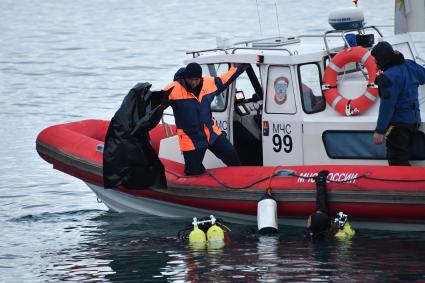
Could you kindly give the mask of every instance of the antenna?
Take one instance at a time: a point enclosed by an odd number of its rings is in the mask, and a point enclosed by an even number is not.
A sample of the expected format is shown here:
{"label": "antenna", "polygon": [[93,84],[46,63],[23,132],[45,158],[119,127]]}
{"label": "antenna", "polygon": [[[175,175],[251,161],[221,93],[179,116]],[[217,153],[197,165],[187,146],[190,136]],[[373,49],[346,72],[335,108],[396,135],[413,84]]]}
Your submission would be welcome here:
{"label": "antenna", "polygon": [[280,29],[278,14],[278,12],[276,0],[275,1],[275,8],[276,18],[278,30],[278,32],[279,38],[281,36]]}
{"label": "antenna", "polygon": [[258,0],[256,0],[257,12],[259,23],[260,31],[260,35],[263,36],[262,31],[261,20],[259,11]]}

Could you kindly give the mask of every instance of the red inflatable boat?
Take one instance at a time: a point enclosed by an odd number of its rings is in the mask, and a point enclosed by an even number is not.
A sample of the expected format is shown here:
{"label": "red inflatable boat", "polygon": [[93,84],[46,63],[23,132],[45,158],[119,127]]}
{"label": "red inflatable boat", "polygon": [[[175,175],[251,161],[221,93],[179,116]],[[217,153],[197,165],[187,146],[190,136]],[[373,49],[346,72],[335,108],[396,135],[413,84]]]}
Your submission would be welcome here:
{"label": "red inflatable boat", "polygon": [[[251,223],[256,221],[257,201],[269,190],[277,202],[279,223],[293,225],[305,225],[305,218],[315,210],[315,183],[313,178],[320,170],[328,170],[328,189],[330,213],[343,211],[349,215],[356,228],[363,228],[398,230],[425,230],[425,167],[402,167],[351,165],[277,166],[273,167],[249,166],[208,169],[205,175],[194,177],[186,177],[183,172],[184,164],[161,158],[166,173],[167,188],[151,189],[142,188],[132,189],[121,187],[114,189],[103,188],[102,167],[102,149],[109,121],[97,120],[85,120],[52,126],[42,131],[37,138],[36,147],[40,156],[59,170],[83,180],[95,193],[100,200],[113,211],[142,213],[168,217],[189,217],[212,214],[230,221],[241,223]],[[150,131],[151,146],[158,153],[161,139],[166,138],[164,126],[160,124]]]}

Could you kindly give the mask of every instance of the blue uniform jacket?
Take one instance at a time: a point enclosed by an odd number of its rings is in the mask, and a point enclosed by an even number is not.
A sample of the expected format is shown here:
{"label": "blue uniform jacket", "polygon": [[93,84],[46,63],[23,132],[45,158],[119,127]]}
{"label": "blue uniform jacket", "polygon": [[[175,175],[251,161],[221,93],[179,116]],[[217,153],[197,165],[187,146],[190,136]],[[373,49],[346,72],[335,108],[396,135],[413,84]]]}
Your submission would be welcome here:
{"label": "blue uniform jacket", "polygon": [[419,109],[418,90],[419,85],[425,84],[425,68],[413,61],[406,59],[402,64],[393,66],[380,75],[380,79],[377,82],[379,86],[381,99],[376,130],[377,133],[384,134],[391,123],[415,124],[419,125],[421,121]]}
{"label": "blue uniform jacket", "polygon": [[227,72],[217,77],[202,77],[202,87],[197,97],[186,88],[182,74],[185,69],[181,69],[175,74],[174,81],[166,86],[165,91],[173,88],[168,98],[168,103],[173,109],[177,131],[179,138],[180,151],[189,151],[201,148],[206,148],[211,144],[213,144],[216,139],[221,133],[212,116],[211,105],[213,99],[228,87],[244,70],[243,64],[237,64],[237,66],[232,68]]}

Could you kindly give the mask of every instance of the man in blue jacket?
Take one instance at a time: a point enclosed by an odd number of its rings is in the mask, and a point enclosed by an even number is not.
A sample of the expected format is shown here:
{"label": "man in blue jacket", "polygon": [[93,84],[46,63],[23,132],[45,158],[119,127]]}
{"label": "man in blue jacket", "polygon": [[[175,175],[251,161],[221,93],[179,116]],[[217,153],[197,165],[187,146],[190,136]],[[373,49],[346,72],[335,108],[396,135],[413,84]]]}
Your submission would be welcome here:
{"label": "man in blue jacket", "polygon": [[409,147],[413,142],[417,131],[421,122],[418,97],[418,86],[425,84],[425,68],[411,60],[405,59],[403,55],[398,51],[394,51],[392,47],[388,42],[382,41],[377,44],[370,53],[375,57],[378,68],[384,72],[377,77],[376,82],[379,86],[380,102],[379,114],[377,124],[374,135],[374,140],[375,144],[381,144],[386,137],[387,157],[390,166],[410,166],[409,160]]}
{"label": "man in blue jacket", "polygon": [[184,68],[179,69],[174,77],[174,81],[166,86],[164,90],[170,90],[171,92],[164,104],[164,109],[170,105],[173,109],[179,141],[180,150],[182,151],[185,162],[185,175],[199,175],[204,173],[205,169],[202,163],[206,150],[209,149],[228,166],[241,166],[240,160],[236,150],[218,127],[215,120],[212,115],[211,104],[215,97],[227,88],[245,69],[249,67],[249,64],[238,64],[225,73],[217,77],[202,76],[202,67],[197,63],[190,63]]}

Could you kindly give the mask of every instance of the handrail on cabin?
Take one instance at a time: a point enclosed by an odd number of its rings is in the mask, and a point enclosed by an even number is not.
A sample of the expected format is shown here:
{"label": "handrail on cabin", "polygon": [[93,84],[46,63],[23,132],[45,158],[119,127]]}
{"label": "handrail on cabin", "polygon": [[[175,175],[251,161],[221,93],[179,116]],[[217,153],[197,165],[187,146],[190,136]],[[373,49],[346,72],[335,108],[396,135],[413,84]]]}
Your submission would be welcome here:
{"label": "handrail on cabin", "polygon": [[201,53],[203,53],[215,51],[222,51],[226,54],[228,54],[227,50],[222,48],[215,48],[211,49],[199,50],[186,52],[186,54],[192,54],[193,58],[195,58],[199,57]]}
{"label": "handrail on cabin", "polygon": [[[275,47],[286,45],[289,45],[295,43],[299,43],[300,41],[299,37],[289,37],[277,36],[279,37],[274,36],[276,37],[260,38],[256,39],[237,42],[232,45],[234,46],[228,49],[237,48],[238,45],[245,45],[245,47],[251,47],[255,49],[257,47],[270,47],[271,44]],[[266,42],[269,40],[274,40],[274,42]],[[261,45],[262,42],[267,45]],[[248,45],[251,44],[251,46]]]}
{"label": "handrail on cabin", "polygon": [[341,30],[333,30],[327,31],[323,34],[323,38],[327,54],[328,54],[329,58],[331,58],[331,52],[328,43],[327,38],[330,34],[335,33],[340,33],[340,35],[347,47],[350,48],[350,45],[347,40],[345,36],[346,33],[351,32],[357,31],[360,35],[366,29],[374,29],[382,39],[383,35],[376,26],[366,26],[364,27],[355,29]]}
{"label": "handrail on cabin", "polygon": [[293,54],[289,49],[283,48],[274,48],[268,47],[270,48],[260,47],[236,47],[232,49],[232,54],[235,54],[235,51],[238,50],[267,50],[280,51],[284,51],[288,52],[289,56],[293,56]]}

